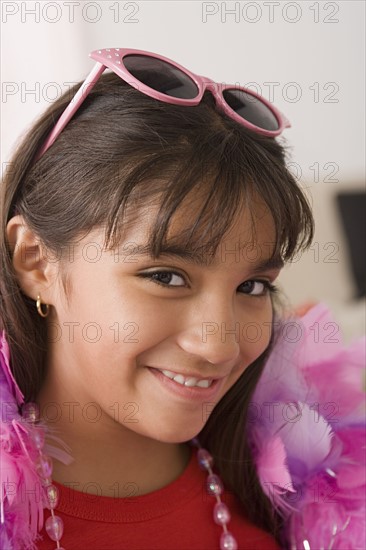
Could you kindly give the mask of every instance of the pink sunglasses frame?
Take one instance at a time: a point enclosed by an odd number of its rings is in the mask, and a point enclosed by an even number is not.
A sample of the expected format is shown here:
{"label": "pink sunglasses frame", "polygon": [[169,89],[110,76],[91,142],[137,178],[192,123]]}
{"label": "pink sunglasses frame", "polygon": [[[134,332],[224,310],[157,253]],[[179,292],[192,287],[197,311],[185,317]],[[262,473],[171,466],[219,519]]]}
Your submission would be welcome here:
{"label": "pink sunglasses frame", "polygon": [[[236,85],[222,85],[208,78],[195,74],[179,64],[164,56],[143,50],[119,48],[107,48],[93,51],[88,55],[97,62],[73,98],[60,117],[38,153],[35,160],[39,159],[51,146],[86,98],[101,75],[107,68],[111,70],[123,80],[136,89],[151,97],[164,102],[178,105],[193,106],[199,104],[206,90],[211,91],[219,108],[230,117],[246,127],[260,134],[270,137],[278,136],[286,128],[291,127],[289,120],[275,107],[267,100],[253,91]],[[133,54],[142,55],[152,57],[166,62],[177,68],[191,78],[198,88],[198,96],[192,99],[175,98],[164,94],[153,89],[136,79],[125,67],[123,63],[123,58]],[[224,99],[222,92],[227,89],[242,90],[254,97],[266,106],[276,118],[279,128],[273,131],[260,128],[247,121],[230,108]]]}

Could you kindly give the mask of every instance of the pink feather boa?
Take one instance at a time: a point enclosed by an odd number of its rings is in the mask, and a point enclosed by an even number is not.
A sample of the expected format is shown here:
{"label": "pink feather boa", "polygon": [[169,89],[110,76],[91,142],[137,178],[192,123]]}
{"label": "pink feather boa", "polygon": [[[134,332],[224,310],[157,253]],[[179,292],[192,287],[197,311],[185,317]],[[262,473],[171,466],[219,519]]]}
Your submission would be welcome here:
{"label": "pink feather boa", "polygon": [[366,538],[365,525],[366,511],[365,502],[366,488],[365,447],[365,395],[364,390],[365,338],[361,338],[346,347],[341,344],[338,328],[324,305],[319,304],[312,308],[301,318],[282,320],[277,327],[278,338],[255,391],[250,411],[249,435],[262,488],[284,519],[284,546],[292,550],[321,549],[364,550]]}
{"label": "pink feather boa", "polygon": [[[10,369],[10,357],[9,348],[4,331],[0,335],[0,401],[1,409],[0,428],[1,458],[0,479],[1,487],[0,510],[0,550],[35,550],[38,533],[43,528],[44,516],[44,509],[48,503],[36,465],[39,457],[39,452],[35,440],[43,440],[46,434],[66,448],[64,444],[44,425],[40,422],[34,424],[26,420],[21,411],[24,405],[24,397],[17,384]],[[46,443],[42,449],[49,456],[68,464],[72,461],[71,456],[62,449]]]}
{"label": "pink feather boa", "polygon": [[[366,537],[365,528],[365,420],[363,382],[365,358],[365,339],[361,339],[346,348],[339,342],[339,335],[326,307],[319,304],[306,313],[303,317],[283,320],[277,325],[278,338],[255,391],[251,405],[248,432],[262,488],[284,519],[283,546],[292,550],[320,549],[364,549]],[[35,464],[39,455],[34,440],[36,432],[42,432],[62,442],[40,423],[33,425],[26,421],[19,412],[25,400],[11,373],[9,361],[9,350],[4,331],[0,336],[1,468],[1,499],[0,550],[35,549],[39,531],[43,528],[43,510],[47,503],[40,488],[41,484]],[[67,464],[72,460],[69,454],[47,443],[44,449],[47,454]]]}

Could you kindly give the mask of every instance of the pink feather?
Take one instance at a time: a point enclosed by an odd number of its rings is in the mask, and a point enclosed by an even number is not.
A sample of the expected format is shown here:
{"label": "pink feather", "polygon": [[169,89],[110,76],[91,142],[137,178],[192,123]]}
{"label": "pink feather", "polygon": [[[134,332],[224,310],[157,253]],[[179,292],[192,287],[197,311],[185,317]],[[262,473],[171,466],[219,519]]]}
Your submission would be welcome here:
{"label": "pink feather", "polygon": [[[298,420],[294,422],[290,421],[284,422],[280,432],[281,437],[287,452],[288,460],[295,459],[306,465],[307,471],[313,471],[329,454],[331,447],[332,430],[329,424],[320,416],[315,415],[313,410],[305,403],[299,403],[297,410],[292,404],[293,418],[296,418],[296,413],[298,410]],[[287,412],[291,404],[287,406]]]}
{"label": "pink feather", "polygon": [[365,462],[366,454],[366,439],[364,427],[356,427],[351,430],[344,429],[337,432],[337,436],[342,443],[343,447],[342,457],[339,463],[337,471],[337,483],[339,488],[343,491],[354,491],[359,487],[366,487],[366,466]]}
{"label": "pink feather", "polygon": [[257,463],[258,473],[263,484],[263,489],[267,495],[267,496],[272,497],[273,491],[279,494],[289,491],[294,492],[290,475],[286,465],[286,452],[281,438],[277,436],[267,438],[258,456]]}
{"label": "pink feather", "polygon": [[[284,544],[294,550],[302,548],[364,549],[366,537],[365,528],[366,507],[365,442],[365,397],[363,389],[365,366],[365,339],[361,338],[346,347],[341,342],[337,328],[327,308],[321,303],[308,311],[302,319],[294,318],[280,321],[275,345],[268,359],[253,396],[257,416],[249,425],[249,436],[262,488],[285,517]],[[269,496],[266,484],[275,480],[290,480],[296,492],[275,490]]]}
{"label": "pink feather", "polygon": [[[0,397],[1,401],[0,436],[1,461],[0,478],[1,489],[0,498],[0,510],[1,514],[0,529],[0,550],[36,550],[35,543],[39,537],[39,532],[43,526],[44,516],[43,511],[47,503],[39,474],[35,468],[39,453],[34,442],[34,436],[36,432],[43,431],[59,444],[61,441],[44,425],[40,422],[34,425],[26,421],[19,412],[19,406],[24,402],[24,398],[10,370],[10,362],[9,349],[3,330],[0,340]],[[48,443],[44,448],[45,452],[67,463],[72,461],[71,456],[66,452]]]}
{"label": "pink feather", "polygon": [[15,397],[18,406],[24,402],[24,396],[15,380],[10,368],[10,355],[9,346],[5,335],[5,331],[0,332],[0,364],[8,385]]}
{"label": "pink feather", "polygon": [[43,508],[45,504],[40,489],[40,480],[34,462],[37,451],[32,443],[31,434],[36,428],[27,427],[27,455],[24,451],[23,444],[19,440],[18,434],[13,426],[9,429],[4,428],[2,423],[1,438],[1,471],[0,475],[1,489],[1,504],[5,518],[16,515],[16,522],[15,526],[8,522],[5,525],[8,537],[14,548],[33,548],[33,542],[37,536],[38,530],[43,523]]}
{"label": "pink feather", "polygon": [[361,550],[365,549],[365,522],[364,491],[361,499],[356,498],[351,490],[348,494],[348,499],[341,495],[337,487],[337,479],[323,474],[315,476],[309,481],[303,491],[303,495],[296,512],[291,515],[288,522],[288,530],[291,534],[291,541],[294,548],[302,548],[304,539],[308,541],[310,548],[325,548]]}

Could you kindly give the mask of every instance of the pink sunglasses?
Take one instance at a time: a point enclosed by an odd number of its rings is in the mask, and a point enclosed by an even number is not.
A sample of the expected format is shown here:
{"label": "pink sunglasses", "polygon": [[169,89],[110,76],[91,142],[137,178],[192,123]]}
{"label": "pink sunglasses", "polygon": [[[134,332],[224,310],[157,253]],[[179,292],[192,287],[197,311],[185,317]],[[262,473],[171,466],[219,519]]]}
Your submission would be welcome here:
{"label": "pink sunglasses", "polygon": [[48,150],[83,102],[106,68],[110,69],[126,82],[143,93],[160,101],[177,105],[192,106],[199,104],[206,90],[211,91],[219,108],[234,120],[257,133],[271,137],[277,136],[287,127],[292,126],[284,115],[268,101],[251,90],[234,85],[221,85],[208,78],[193,73],[177,63],[163,56],[154,53],[141,50],[117,48],[108,48],[91,52],[89,56],[97,62],[59,119],[37,155],[36,161]]}

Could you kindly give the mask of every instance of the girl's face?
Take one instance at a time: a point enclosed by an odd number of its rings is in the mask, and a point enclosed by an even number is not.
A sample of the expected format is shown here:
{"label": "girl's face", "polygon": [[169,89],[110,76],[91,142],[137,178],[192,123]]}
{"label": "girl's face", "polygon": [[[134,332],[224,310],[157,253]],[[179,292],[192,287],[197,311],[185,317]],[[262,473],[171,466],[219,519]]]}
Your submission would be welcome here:
{"label": "girl's face", "polygon": [[[149,212],[142,212],[138,222],[128,230],[118,250],[111,252],[103,250],[104,230],[94,231],[68,251],[69,260],[67,265],[69,292],[67,301],[59,277],[51,290],[51,313],[48,318],[50,347],[48,361],[48,376],[43,389],[49,389],[63,409],[82,410],[85,418],[107,425],[116,425],[156,440],[175,443],[189,440],[200,432],[215,406],[239,378],[244,371],[268,346],[271,334],[272,306],[269,285],[279,275],[280,265],[265,265],[271,254],[275,237],[273,222],[268,210],[259,204],[253,218],[244,211],[221,243],[211,265],[199,264],[186,257],[163,255],[154,262],[147,253],[140,255],[137,248],[147,244],[150,224]],[[162,370],[208,380],[217,379],[208,388],[183,386],[163,375]],[[190,217],[189,213],[178,213],[174,218],[167,237],[168,242],[178,234]]]}

